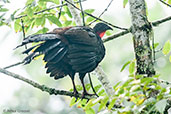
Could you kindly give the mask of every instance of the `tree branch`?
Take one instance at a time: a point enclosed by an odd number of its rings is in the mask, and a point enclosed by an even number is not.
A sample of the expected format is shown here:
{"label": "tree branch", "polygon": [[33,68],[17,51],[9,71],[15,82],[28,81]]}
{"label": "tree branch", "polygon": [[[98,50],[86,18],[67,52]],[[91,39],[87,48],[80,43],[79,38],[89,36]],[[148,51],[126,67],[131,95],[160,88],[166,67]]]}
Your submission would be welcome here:
{"label": "tree branch", "polygon": [[[126,30],[115,34],[105,38],[102,40],[105,42],[115,39],[119,37],[127,34],[131,32],[132,27],[129,27],[131,28]],[[158,20],[151,23],[154,27],[156,27],[161,24],[163,23],[171,20],[171,16],[170,16],[168,17],[167,17],[163,19]],[[144,26],[146,26],[145,24]]]}
{"label": "tree branch", "polygon": [[158,26],[158,25],[171,20],[171,16],[167,17],[163,19],[158,20],[154,22],[152,22],[152,24],[154,27]]}
{"label": "tree branch", "polygon": [[103,42],[105,42],[115,39],[119,37],[127,34],[130,33],[130,29],[123,31],[110,36],[105,38],[103,38]]}
{"label": "tree branch", "polygon": [[166,3],[167,2],[161,1],[163,0],[158,0],[165,5],[169,6],[170,8],[171,6],[171,5]]}
{"label": "tree branch", "polygon": [[151,25],[148,21],[146,14],[146,9],[145,0],[129,0],[130,11],[132,19],[132,30],[131,30],[133,37],[134,49],[136,61],[137,66],[136,67],[136,74],[148,74],[146,75],[151,76],[155,74],[154,66],[152,58],[152,50],[150,46],[150,33],[152,29]]}
{"label": "tree branch", "polygon": [[[99,18],[93,15],[83,11],[83,12],[89,16],[94,18],[107,24],[115,28],[123,30],[127,30],[127,28],[123,28],[123,27],[116,26],[110,23]],[[77,7],[72,3],[68,0],[65,0],[65,1],[76,9],[80,11],[82,10]]]}
{"label": "tree branch", "polygon": [[[108,5],[104,10],[98,17],[99,18],[107,11],[111,4],[112,4],[113,0],[111,0]],[[90,25],[98,20],[96,18],[95,20],[88,24],[89,25]]]}
{"label": "tree branch", "polygon": [[[68,4],[66,3],[64,4],[63,4],[49,8],[39,11],[34,13],[34,15],[37,15],[46,11],[50,11],[49,10],[57,8],[62,7]],[[15,19],[19,19],[27,16],[27,13],[26,15],[22,15],[18,17],[13,18]]]}
{"label": "tree branch", "polygon": [[68,3],[68,7],[77,25],[82,26],[81,18],[79,14],[75,9],[76,8],[72,6],[74,5],[70,5],[75,3],[74,2],[73,0],[68,0],[67,5]]}
{"label": "tree branch", "polygon": [[[16,79],[18,79],[30,85],[31,85],[36,88],[46,92],[50,94],[50,95],[54,95],[52,94],[57,95],[63,95],[67,96],[74,97],[74,96],[73,92],[66,91],[62,90],[57,90],[53,88],[48,87],[44,85],[40,85],[39,83],[33,81],[22,76],[11,72],[4,69],[0,68],[0,72]],[[89,99],[94,98],[93,96],[85,96],[85,99]],[[77,96],[75,97],[82,98],[82,95],[81,94],[77,94]]]}

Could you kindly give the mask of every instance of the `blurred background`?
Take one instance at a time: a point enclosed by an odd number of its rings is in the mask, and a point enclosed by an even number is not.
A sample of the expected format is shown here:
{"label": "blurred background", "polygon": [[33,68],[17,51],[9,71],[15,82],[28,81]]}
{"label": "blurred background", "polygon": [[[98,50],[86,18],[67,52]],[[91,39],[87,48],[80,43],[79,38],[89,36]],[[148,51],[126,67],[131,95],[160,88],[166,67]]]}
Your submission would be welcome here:
{"label": "blurred background", "polygon": [[[49,95],[49,94],[33,87],[21,81],[0,73],[0,113],[3,113],[3,109],[18,109],[29,110],[29,114],[82,114],[85,112],[83,110],[76,107],[77,106],[71,107],[69,105],[71,97]],[[105,58],[101,63],[101,64],[109,79],[112,85],[113,85],[120,81],[125,81],[129,74],[127,67],[122,73],[120,71],[123,65],[128,61],[134,59],[134,54],[131,34],[129,34],[105,43],[106,50],[106,54]],[[39,59],[26,66],[21,65],[9,69],[9,71],[19,74],[35,81],[42,84],[61,90],[68,90],[72,88],[71,80],[67,77],[59,80],[55,80],[48,75],[45,68],[44,68],[43,60]],[[19,62],[25,56],[21,54],[22,49],[13,50],[17,45],[21,43],[22,39],[22,32],[17,33],[12,29],[8,27],[4,26],[0,28],[0,68]],[[123,9],[123,0],[114,0],[108,10],[101,18],[115,25],[123,27],[129,28],[131,24],[131,19],[129,11],[129,4]],[[149,21],[154,21],[171,15],[171,8],[168,7],[162,4],[157,0],[148,0],[147,3],[148,13],[148,17]],[[158,71],[157,73],[161,74],[160,78],[164,80],[171,81],[171,64],[169,61],[169,56],[164,56],[160,50],[156,55],[157,61],[154,68]],[[157,27],[154,27],[154,34],[155,42],[161,43],[160,44],[157,49],[161,48],[167,40],[171,40],[171,21],[162,24]],[[86,9],[92,8],[95,9],[94,15],[98,16],[107,6],[111,0],[88,0],[83,3],[83,8]],[[24,7],[26,0],[16,0],[18,1],[11,0],[7,7],[10,8],[11,12],[19,8]],[[92,76],[94,85],[96,85],[100,83],[95,76]],[[76,84],[80,84],[79,80],[76,77]],[[112,34],[119,32],[115,28]],[[52,25],[51,30],[56,27]],[[34,33],[33,29],[29,34]]]}

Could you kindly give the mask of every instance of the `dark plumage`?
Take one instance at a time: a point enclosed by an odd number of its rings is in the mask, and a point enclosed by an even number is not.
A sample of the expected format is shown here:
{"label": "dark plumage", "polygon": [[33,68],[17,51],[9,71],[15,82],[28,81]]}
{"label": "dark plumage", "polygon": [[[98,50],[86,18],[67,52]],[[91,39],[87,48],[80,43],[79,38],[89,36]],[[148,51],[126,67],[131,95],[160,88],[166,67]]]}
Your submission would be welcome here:
{"label": "dark plumage", "polygon": [[17,46],[17,48],[26,44],[34,42],[38,42],[38,44],[25,50],[23,53],[28,54],[26,58],[24,60],[25,64],[28,64],[36,57],[43,54],[44,56],[43,60],[46,62],[45,68],[47,68],[47,73],[50,73],[50,77],[54,77],[56,79],[62,78],[67,75],[69,75],[72,81],[75,95],[78,93],[75,86],[74,79],[75,73],[79,72],[79,77],[83,86],[83,97],[85,96],[84,95],[88,94],[85,88],[83,80],[86,74],[94,70],[100,62],[101,62],[105,55],[105,49],[102,41],[100,37],[102,37],[104,34],[106,30],[112,29],[107,25],[103,23],[98,23],[92,30],[90,27],[84,26],[77,26],[73,27],[57,28],[55,29],[51,32],[45,34],[31,35],[24,39],[21,45]]}

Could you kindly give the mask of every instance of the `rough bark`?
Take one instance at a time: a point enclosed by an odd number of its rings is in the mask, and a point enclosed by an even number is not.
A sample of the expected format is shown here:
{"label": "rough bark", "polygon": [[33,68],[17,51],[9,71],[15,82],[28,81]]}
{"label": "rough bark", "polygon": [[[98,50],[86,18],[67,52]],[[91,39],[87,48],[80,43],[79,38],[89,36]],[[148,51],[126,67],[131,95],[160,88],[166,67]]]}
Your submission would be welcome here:
{"label": "rough bark", "polygon": [[148,21],[146,14],[146,8],[145,1],[143,0],[129,0],[130,10],[130,11],[132,18],[132,27],[131,31],[133,35],[134,48],[136,60],[137,66],[137,74],[148,74],[146,75],[151,76],[155,74],[154,66],[152,56],[152,50],[150,46],[150,33],[152,29],[151,25]]}

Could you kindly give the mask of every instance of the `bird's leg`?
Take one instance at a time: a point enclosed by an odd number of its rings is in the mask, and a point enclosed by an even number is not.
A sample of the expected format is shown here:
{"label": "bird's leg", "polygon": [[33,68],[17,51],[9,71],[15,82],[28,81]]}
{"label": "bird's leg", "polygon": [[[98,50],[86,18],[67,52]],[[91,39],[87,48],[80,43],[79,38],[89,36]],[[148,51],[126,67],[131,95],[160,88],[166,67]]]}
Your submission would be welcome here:
{"label": "bird's leg", "polygon": [[86,97],[85,96],[85,95],[89,95],[89,94],[86,89],[84,83],[84,78],[80,78],[82,85],[83,89],[82,98]]}
{"label": "bird's leg", "polygon": [[95,94],[89,94],[86,89],[84,83],[84,76],[80,76],[80,78],[82,85],[83,89],[82,98],[85,98],[85,95],[91,96]]}
{"label": "bird's leg", "polygon": [[74,96],[76,99],[77,101],[78,96],[77,98],[78,92],[75,85],[74,79],[70,79],[72,80],[73,88],[73,92]]}
{"label": "bird's leg", "polygon": [[91,81],[90,73],[88,73],[89,81],[90,81],[90,85],[94,93],[94,96],[95,94],[98,98],[99,97],[96,92],[93,86],[92,79]]}
{"label": "bird's leg", "polygon": [[74,80],[75,73],[72,73],[69,75],[72,81],[73,87],[73,91],[74,97],[77,99],[74,101],[77,101],[78,97],[78,92],[76,88],[76,86]]}

